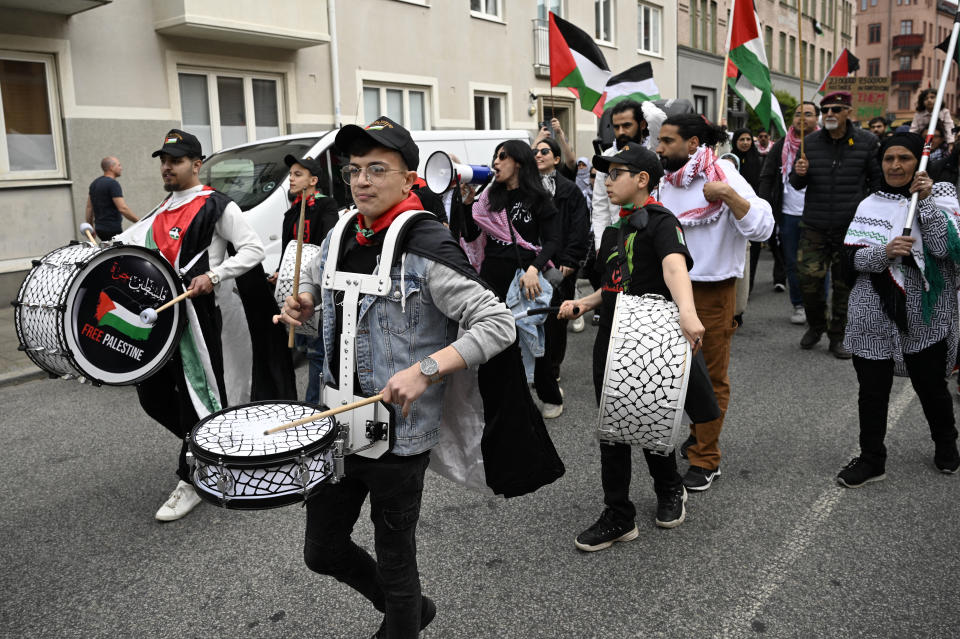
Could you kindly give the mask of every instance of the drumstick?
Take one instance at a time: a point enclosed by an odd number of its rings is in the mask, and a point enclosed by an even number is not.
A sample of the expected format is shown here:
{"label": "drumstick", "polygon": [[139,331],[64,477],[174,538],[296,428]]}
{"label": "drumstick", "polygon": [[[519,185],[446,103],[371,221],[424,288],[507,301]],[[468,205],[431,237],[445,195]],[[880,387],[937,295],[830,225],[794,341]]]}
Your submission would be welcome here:
{"label": "drumstick", "polygon": [[191,296],[195,292],[191,289],[179,295],[156,309],[150,308],[144,309],[140,314],[140,321],[146,324],[154,324],[157,319],[158,313],[163,311]]}
{"label": "drumstick", "polygon": [[[523,311],[514,315],[515,320],[530,316],[542,314],[547,314],[557,312],[560,310],[561,306],[549,306],[545,307],[533,308],[526,311]],[[574,314],[579,314],[580,310],[580,306],[574,306],[573,310]]]}
{"label": "drumstick", "polygon": [[309,423],[337,414],[358,408],[382,400],[383,394],[376,394],[376,395],[332,409],[327,410],[312,416],[299,419],[264,431],[264,435],[269,435],[284,430],[300,426]]}
{"label": "drumstick", "polygon": [[[297,243],[293,283],[292,296],[298,302],[301,260],[303,240],[303,233],[305,217],[306,194],[301,190],[301,204],[297,234]],[[295,332],[295,327],[291,324],[289,328],[288,344],[288,348],[294,348]]]}
{"label": "drumstick", "polygon": [[90,242],[95,246],[100,246],[93,234],[93,227],[88,223],[84,223],[80,225],[80,231],[85,233]]}

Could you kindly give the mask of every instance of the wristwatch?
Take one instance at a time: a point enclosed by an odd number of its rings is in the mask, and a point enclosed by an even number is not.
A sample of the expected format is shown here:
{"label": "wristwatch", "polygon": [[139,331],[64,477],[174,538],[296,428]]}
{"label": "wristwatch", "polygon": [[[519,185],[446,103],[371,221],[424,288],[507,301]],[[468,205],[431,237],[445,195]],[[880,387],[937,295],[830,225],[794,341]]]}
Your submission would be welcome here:
{"label": "wristwatch", "polygon": [[430,382],[433,383],[439,382],[441,377],[439,373],[439,365],[437,361],[431,357],[427,356],[420,361],[419,365],[421,374],[422,374],[429,378]]}
{"label": "wristwatch", "polygon": [[211,281],[212,285],[217,285],[221,282],[221,277],[213,271],[210,270],[205,273]]}

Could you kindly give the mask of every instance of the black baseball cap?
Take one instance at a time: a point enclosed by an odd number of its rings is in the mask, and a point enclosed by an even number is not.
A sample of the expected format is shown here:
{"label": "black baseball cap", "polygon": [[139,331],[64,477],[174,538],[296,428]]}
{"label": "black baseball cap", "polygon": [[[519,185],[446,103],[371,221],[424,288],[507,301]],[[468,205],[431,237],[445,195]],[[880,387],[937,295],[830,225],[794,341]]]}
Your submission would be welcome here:
{"label": "black baseball cap", "polygon": [[663,167],[657,154],[638,143],[628,143],[619,149],[615,155],[611,156],[595,155],[592,160],[594,168],[603,173],[609,173],[610,164],[622,164],[636,170],[648,173],[651,187],[659,183],[663,175]]}
{"label": "black baseball cap", "polygon": [[203,158],[201,143],[196,136],[178,129],[171,129],[165,136],[161,148],[153,152],[151,157],[157,157],[163,153],[176,157],[189,156]]}
{"label": "black baseball cap", "polygon": [[314,176],[320,176],[321,170],[320,162],[312,157],[298,158],[290,154],[285,156],[284,161],[288,168],[293,166],[295,164],[299,164],[305,168]]}
{"label": "black baseball cap", "polygon": [[396,151],[401,155],[409,170],[416,171],[419,164],[419,150],[407,129],[385,116],[381,116],[365,127],[354,125],[348,125],[341,128],[335,139],[335,144],[340,151],[349,155],[357,141],[364,138],[371,140],[377,145]]}

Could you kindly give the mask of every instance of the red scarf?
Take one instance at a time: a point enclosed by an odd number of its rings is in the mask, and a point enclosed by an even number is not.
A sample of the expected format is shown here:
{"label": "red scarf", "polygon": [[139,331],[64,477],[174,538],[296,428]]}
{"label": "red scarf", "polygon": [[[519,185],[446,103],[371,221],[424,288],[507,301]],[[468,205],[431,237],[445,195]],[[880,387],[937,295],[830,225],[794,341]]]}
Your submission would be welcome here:
{"label": "red scarf", "polygon": [[406,198],[384,213],[375,219],[369,228],[366,227],[365,220],[362,214],[357,214],[356,231],[356,237],[359,244],[364,246],[370,245],[375,234],[388,228],[399,215],[407,211],[414,211],[424,209],[422,203],[418,196],[411,191]]}
{"label": "red scarf", "polygon": [[[311,207],[315,206],[316,195],[316,191],[309,196],[308,195],[306,206]],[[292,206],[299,204],[302,198],[302,191],[295,199],[292,203]]]}
{"label": "red scarf", "polygon": [[[630,208],[626,208],[622,207],[620,210],[619,215],[620,218],[624,218],[629,216],[633,214],[636,210],[636,206],[631,206]],[[657,201],[654,197],[648,195],[648,197],[642,208],[652,204],[663,206],[661,202]]]}

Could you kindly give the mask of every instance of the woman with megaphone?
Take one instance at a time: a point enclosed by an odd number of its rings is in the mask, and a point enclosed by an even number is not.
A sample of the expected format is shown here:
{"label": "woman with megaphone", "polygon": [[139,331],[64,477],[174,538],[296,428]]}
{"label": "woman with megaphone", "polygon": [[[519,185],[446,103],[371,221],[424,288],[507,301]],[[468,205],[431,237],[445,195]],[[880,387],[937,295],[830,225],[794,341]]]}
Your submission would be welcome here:
{"label": "woman with megaphone", "polygon": [[[543,273],[550,269],[554,270],[558,284],[562,276],[553,261],[559,253],[561,239],[560,220],[550,194],[544,187],[532,152],[528,144],[518,140],[507,140],[496,147],[493,160],[494,180],[475,203],[473,188],[468,188],[464,194],[462,243],[472,264],[500,298],[511,307],[542,300],[543,307],[549,304],[553,287]],[[552,418],[562,413],[562,397],[558,382],[547,359],[543,357],[543,327],[527,331],[517,330],[528,338],[520,340],[520,346],[525,355],[525,362],[533,361],[532,379],[538,396],[547,409],[554,405]]]}

